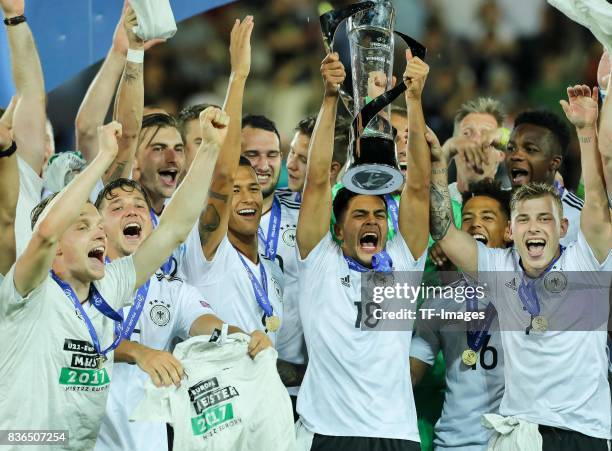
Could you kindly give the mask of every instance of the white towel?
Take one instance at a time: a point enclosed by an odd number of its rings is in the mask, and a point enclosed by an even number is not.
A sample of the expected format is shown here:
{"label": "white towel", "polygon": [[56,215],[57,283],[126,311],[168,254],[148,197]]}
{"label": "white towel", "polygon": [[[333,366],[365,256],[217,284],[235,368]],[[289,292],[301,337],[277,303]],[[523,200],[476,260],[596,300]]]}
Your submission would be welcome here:
{"label": "white towel", "polygon": [[489,451],[542,451],[542,438],[539,432],[537,424],[532,423],[512,417],[505,417],[495,414],[484,414],[482,420],[482,424],[489,429],[494,429],[496,432],[490,440],[488,448]]}
{"label": "white towel", "polygon": [[610,52],[612,52],[612,5],[605,0],[548,0],[548,3],[558,9],[571,19],[589,29],[598,40]]}
{"label": "white towel", "polygon": [[130,0],[130,4],[136,13],[138,21],[138,26],[133,30],[142,40],[161,39],[168,39],[174,36],[177,30],[176,23],[170,5],[169,0]]}

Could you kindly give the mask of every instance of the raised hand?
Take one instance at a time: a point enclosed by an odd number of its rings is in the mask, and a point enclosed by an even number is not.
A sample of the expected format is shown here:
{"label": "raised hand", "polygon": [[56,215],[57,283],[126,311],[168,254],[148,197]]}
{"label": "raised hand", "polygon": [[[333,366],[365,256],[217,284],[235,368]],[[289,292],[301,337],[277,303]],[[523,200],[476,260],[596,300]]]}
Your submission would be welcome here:
{"label": "raised hand", "polygon": [[251,335],[251,339],[248,346],[248,351],[249,355],[253,358],[261,351],[272,346],[272,343],[268,336],[263,332],[259,330],[255,330]]}
{"label": "raised hand", "polygon": [[407,48],[406,53],[406,57],[407,65],[404,73],[403,78],[407,86],[406,97],[408,99],[420,100],[425,83],[429,70],[429,66],[419,58],[413,56],[411,50]]}
{"label": "raised hand", "polygon": [[156,387],[169,386],[173,384],[179,388],[180,382],[184,374],[183,368],[180,362],[170,353],[166,351],[160,351],[142,346],[137,355],[135,360],[140,369],[145,372],[150,376],[153,383]]}
{"label": "raised hand", "polygon": [[118,144],[117,139],[122,136],[122,126],[117,120],[103,126],[98,127],[98,139],[99,155],[107,159],[111,162],[115,159],[118,151]]}
{"label": "raised hand", "polygon": [[251,47],[250,40],[254,24],[253,16],[246,16],[242,22],[236,18],[236,20],[230,34],[230,52],[231,68],[232,74],[244,77],[247,77],[250,71],[251,57]]}
{"label": "raised hand", "polygon": [[[381,71],[374,71],[369,73],[368,84],[368,96],[373,99],[384,93],[387,89],[387,77],[385,73]],[[396,80],[393,76],[391,88],[395,86]]]}
{"label": "raised hand", "polygon": [[567,93],[569,102],[564,100],[559,101],[568,120],[578,129],[587,128],[596,128],[598,113],[598,88],[594,87],[592,91],[587,85],[575,85],[577,86],[567,88]]}
{"label": "raised hand", "polygon": [[135,12],[132,7],[128,5],[124,12],[123,25],[127,38],[129,46],[129,48],[136,49],[144,47],[144,41],[139,37],[138,37],[134,31],[134,28],[138,26],[138,20]]}
{"label": "raised hand", "polygon": [[446,159],[449,161],[456,157],[464,161],[467,166],[477,174],[483,174],[485,168],[489,163],[491,152],[491,140],[486,139],[481,142],[478,142],[463,136],[458,136],[449,139],[443,147]]}
{"label": "raised hand", "polygon": [[320,70],[323,78],[325,89],[325,97],[336,97],[339,93],[339,88],[346,76],[344,67],[340,60],[338,53],[333,53],[327,54],[322,62]]}
{"label": "raised hand", "polygon": [[18,16],[24,14],[24,0],[0,0],[0,6],[2,9],[5,18],[13,17]]}
{"label": "raised hand", "polygon": [[209,107],[200,113],[199,119],[203,143],[209,143],[217,145],[220,148],[223,144],[226,138],[230,118],[224,111],[214,107]]}

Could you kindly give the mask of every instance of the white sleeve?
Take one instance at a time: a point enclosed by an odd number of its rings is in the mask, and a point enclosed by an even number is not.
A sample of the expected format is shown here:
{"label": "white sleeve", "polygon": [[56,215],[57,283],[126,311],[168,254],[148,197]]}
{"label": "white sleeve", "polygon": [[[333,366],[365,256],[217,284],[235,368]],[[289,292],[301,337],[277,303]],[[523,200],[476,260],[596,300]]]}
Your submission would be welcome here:
{"label": "white sleeve", "polygon": [[95,204],[100,192],[104,189],[104,184],[102,180],[103,179],[99,179],[90,194],[89,199],[91,202]]}
{"label": "white sleeve", "polygon": [[173,332],[173,336],[177,336],[184,340],[189,339],[189,332],[194,321],[202,315],[210,314],[214,315],[213,311],[208,303],[196,288],[187,284],[182,283],[178,291],[178,315]]}
{"label": "white sleeve", "polygon": [[113,261],[106,266],[104,278],[94,283],[99,286],[98,288],[101,294],[111,307],[116,309],[133,304],[136,279],[136,272],[132,256],[127,256]]}
{"label": "white sleeve", "polygon": [[420,255],[418,259],[415,259],[412,254],[401,233],[396,233],[392,240],[387,242],[386,248],[393,262],[394,271],[424,271],[425,263],[427,256],[427,247],[424,251],[422,255]]}
{"label": "white sleeve", "polygon": [[582,271],[612,271],[612,250],[609,250],[608,254],[604,262],[600,263],[597,261],[589,244],[581,231],[579,231],[576,241],[569,245],[565,251],[567,254],[566,259],[573,264],[577,265],[577,270]]}
{"label": "white sleeve", "polygon": [[333,239],[330,232],[329,231],[311,251],[307,257],[303,259],[301,258],[298,246],[296,244],[295,249],[297,260],[298,271],[306,273],[311,272],[322,274],[326,271],[327,267],[326,262],[329,258],[338,253],[338,246]]}
{"label": "white sleeve", "polygon": [[[434,363],[440,348],[440,338],[437,332],[440,326],[439,322],[435,318],[425,319],[419,315],[417,310],[417,318],[415,322],[414,334],[411,341],[410,350],[410,356],[422,361],[431,366]],[[434,302],[425,300],[419,310],[435,308]]]}
{"label": "white sleeve", "polygon": [[[45,295],[50,283],[55,283],[49,275],[42,281],[40,285],[33,290],[25,297],[20,295],[15,286],[14,281],[15,263],[3,279],[0,285],[0,320],[10,319],[23,310],[27,306],[31,312],[31,308],[41,308],[36,305],[45,300]],[[23,318],[21,315],[19,318]]]}
{"label": "white sleeve", "polygon": [[222,268],[224,259],[229,251],[232,247],[226,235],[224,236],[219,245],[212,260],[207,260],[202,249],[198,227],[197,223],[190,233],[185,243],[185,250],[182,256],[179,266],[181,269],[181,273],[189,284],[200,286],[209,283],[216,283],[216,278],[213,273],[218,266],[223,272],[227,268]]}

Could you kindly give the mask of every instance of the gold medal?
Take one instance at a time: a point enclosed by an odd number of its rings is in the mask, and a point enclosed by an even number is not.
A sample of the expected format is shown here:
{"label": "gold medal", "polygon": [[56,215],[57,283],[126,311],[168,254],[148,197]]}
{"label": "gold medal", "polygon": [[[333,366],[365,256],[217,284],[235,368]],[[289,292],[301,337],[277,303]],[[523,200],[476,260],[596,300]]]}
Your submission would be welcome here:
{"label": "gold medal", "polygon": [[96,357],[97,365],[97,369],[100,370],[103,368],[104,364],[107,360],[107,359],[105,356],[99,355]]}
{"label": "gold medal", "polygon": [[279,329],[280,325],[280,320],[278,316],[274,315],[266,317],[265,321],[266,329],[271,332],[275,332]]}
{"label": "gold medal", "polygon": [[472,349],[468,349],[462,352],[462,360],[464,364],[471,367],[472,366],[476,364],[477,360],[477,354]]}
{"label": "gold medal", "polygon": [[546,331],[548,327],[548,323],[545,317],[541,315],[538,315],[532,318],[531,326],[532,324],[532,329],[537,332],[544,332]]}

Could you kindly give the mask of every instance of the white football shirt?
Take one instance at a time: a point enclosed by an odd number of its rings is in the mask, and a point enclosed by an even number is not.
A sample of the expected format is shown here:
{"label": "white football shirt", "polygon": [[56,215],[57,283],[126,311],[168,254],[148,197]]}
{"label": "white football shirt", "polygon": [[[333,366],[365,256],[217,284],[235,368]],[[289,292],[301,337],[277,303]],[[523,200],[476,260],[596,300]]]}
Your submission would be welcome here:
{"label": "white football shirt", "polygon": [[[257,302],[250,279],[239,257],[238,252],[232,245],[226,235],[221,241],[212,261],[206,260],[202,250],[199,235],[198,226],[196,225],[185,242],[187,250],[181,264],[181,270],[190,284],[196,287],[206,299],[217,316],[226,322],[240,328],[246,333],[250,333],[255,330],[265,330],[263,320],[264,312]],[[279,266],[260,255],[260,262],[256,266],[248,258],[243,257],[256,279],[261,283],[260,264],[264,265],[267,281],[268,296],[275,315],[279,317],[283,328],[283,276]],[[277,340],[278,331],[274,332],[266,332],[275,346]]]}
{"label": "white football shirt", "polygon": [[[416,321],[415,334],[411,343],[410,356],[433,366],[438,352],[442,350],[446,368],[446,389],[442,413],[434,428],[434,444],[436,450],[444,450],[481,451],[486,449],[493,431],[481,425],[481,416],[486,413],[497,413],[504,389],[504,362],[498,320],[494,320],[478,354],[478,361],[472,368],[462,362],[462,353],[468,349],[466,329],[469,324],[462,319],[454,320],[444,320],[439,317],[428,319],[419,316]],[[438,312],[466,312],[466,301],[459,302],[454,299],[426,299],[420,309],[434,309]],[[478,311],[485,312],[488,303],[486,298],[478,301]],[[465,279],[449,285],[455,287],[466,286]]]}
{"label": "white football shirt", "polygon": [[[145,304],[130,340],[144,345],[152,349],[170,351],[174,338],[187,339],[193,322],[202,315],[214,314],[198,290],[175,277],[165,276],[159,272],[151,277]],[[168,449],[167,435],[165,422],[128,422],[130,415],[144,396],[144,384],[150,377],[135,364],[115,363],[113,371],[113,382],[111,386],[105,414],[99,434],[95,449],[99,451],[105,450],[146,451],[152,449]],[[126,320],[130,309],[126,307],[123,311]]]}
{"label": "white football shirt", "polygon": [[[0,430],[69,430],[69,450],[93,450],[103,417],[113,369],[113,351],[107,354],[108,359],[100,370],[96,364],[96,352],[91,342],[90,333],[73,304],[50,275],[24,299],[14,287],[13,277],[14,265],[0,287],[0,390],[3,394],[0,399]],[[131,256],[114,261],[106,266],[104,278],[94,283],[102,296],[111,307],[118,309],[131,302],[136,276]],[[106,349],[114,340],[114,323],[87,302],[84,307],[98,335],[102,349]],[[22,449],[17,445],[8,449]]]}
{"label": "white football shirt", "polygon": [[[298,258],[300,300],[299,308],[309,355],[308,365],[298,398],[297,410],[306,428],[310,431],[324,435],[393,438],[420,442],[413,395],[409,374],[409,351],[412,332],[409,327],[402,331],[362,331],[357,319],[361,302],[361,273],[350,269],[341,250],[328,232],[304,260]],[[420,285],[426,257],[426,251],[418,260],[414,259],[402,237],[399,233],[387,245],[386,249],[396,271],[412,271],[408,278],[414,286]]]}
{"label": "white football shirt", "polygon": [[208,336],[195,337],[177,345],[173,354],[183,364],[187,377],[178,389],[174,387],[155,388],[149,380],[145,386],[145,397],[132,416],[132,420],[169,422],[174,427],[174,449],[181,450],[223,451],[228,450],[273,451],[294,451],[296,447],[291,402],[276,370],[277,352],[271,348],[263,350],[252,360],[246,352],[250,338],[243,334],[233,334],[225,339],[221,345],[210,343]]}
{"label": "white football shirt", "polygon": [[[283,307],[283,327],[279,330],[276,348],[280,358],[292,363],[301,364],[306,363],[306,349],[301,322],[299,317],[298,302],[299,295],[298,290],[298,284],[297,263],[295,249],[296,243],[295,238],[300,206],[300,202],[296,199],[297,193],[283,189],[275,191],[275,195],[279,201],[281,208],[281,216],[276,259],[283,272],[284,280]],[[260,226],[267,239],[271,210],[261,217]],[[259,252],[265,254],[265,243],[259,239]],[[290,386],[289,391],[293,395],[297,395],[298,389]]]}
{"label": "white football shirt", "polygon": [[[478,264],[479,278],[491,288],[490,297],[498,312],[505,360],[505,390],[500,407],[500,414],[544,425],[572,430],[594,437],[611,439],[610,390],[607,378],[608,360],[606,351],[608,298],[604,293],[596,297],[591,296],[591,290],[584,290],[584,297],[577,303],[575,293],[571,302],[567,296],[546,294],[544,288],[538,288],[542,316],[546,317],[552,327],[544,333],[530,333],[520,330],[517,325],[529,326],[531,319],[530,315],[523,307],[517,293],[523,274],[516,249],[490,249],[478,243]],[[574,272],[583,272],[583,283],[590,285],[601,285],[601,271],[612,269],[612,251],[603,264],[598,263],[583,235],[579,231],[577,241],[569,245],[549,272],[566,279]],[[583,323],[593,327],[593,315],[606,318],[598,328],[565,331],[560,327],[554,330],[554,324],[571,320],[579,325]],[[608,281],[603,290],[610,290],[610,273],[602,273]],[[602,305],[586,304],[601,298],[606,300]],[[605,317],[599,313],[606,310]]]}
{"label": "white football shirt", "polygon": [[564,189],[561,197],[563,208],[563,216],[568,219],[568,230],[565,236],[560,240],[560,244],[567,246],[571,243],[577,240],[580,229],[580,219],[581,211],[584,205],[584,201],[566,189]]}

